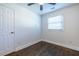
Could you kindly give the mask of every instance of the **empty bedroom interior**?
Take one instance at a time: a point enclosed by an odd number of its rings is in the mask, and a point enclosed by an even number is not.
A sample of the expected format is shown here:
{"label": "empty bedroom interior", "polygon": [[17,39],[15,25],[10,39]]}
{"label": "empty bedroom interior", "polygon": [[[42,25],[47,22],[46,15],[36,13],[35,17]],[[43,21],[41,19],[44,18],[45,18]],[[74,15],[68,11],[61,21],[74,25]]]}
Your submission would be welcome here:
{"label": "empty bedroom interior", "polygon": [[4,56],[2,55],[9,56],[79,56],[79,27],[78,29],[79,25],[79,4],[77,3],[46,3],[42,4],[38,3],[0,3],[0,56]]}

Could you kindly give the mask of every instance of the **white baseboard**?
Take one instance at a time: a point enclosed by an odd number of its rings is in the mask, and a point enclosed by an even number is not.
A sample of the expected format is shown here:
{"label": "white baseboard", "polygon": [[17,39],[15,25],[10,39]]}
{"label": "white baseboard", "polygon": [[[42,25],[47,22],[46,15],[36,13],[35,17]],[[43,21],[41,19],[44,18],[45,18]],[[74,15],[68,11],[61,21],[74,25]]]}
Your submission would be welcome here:
{"label": "white baseboard", "polygon": [[31,42],[28,44],[27,44],[17,47],[14,49],[10,51],[4,52],[0,52],[0,56],[3,56],[13,52],[16,52],[17,51],[28,47],[39,42],[40,42],[40,40],[36,40],[38,41]]}
{"label": "white baseboard", "polygon": [[40,42],[40,40],[36,40],[38,41],[31,42],[28,44],[23,45],[16,48],[14,52],[16,52],[17,51],[28,47],[39,42]]}
{"label": "white baseboard", "polygon": [[75,46],[67,45],[55,42],[42,39],[42,41],[48,42],[49,43],[58,45],[64,47],[74,50],[79,51],[79,47]]}
{"label": "white baseboard", "polygon": [[79,51],[79,47],[67,45],[55,42],[42,39],[35,41],[28,44],[26,44],[22,46],[16,47],[16,49],[11,51],[6,52],[1,54],[0,55],[1,56],[8,54],[12,52],[16,52],[17,51],[28,47],[41,41],[44,41],[49,43],[54,44],[68,48]]}
{"label": "white baseboard", "polygon": [[2,51],[0,52],[0,56],[4,56],[14,51],[15,50],[10,50],[8,51]]}

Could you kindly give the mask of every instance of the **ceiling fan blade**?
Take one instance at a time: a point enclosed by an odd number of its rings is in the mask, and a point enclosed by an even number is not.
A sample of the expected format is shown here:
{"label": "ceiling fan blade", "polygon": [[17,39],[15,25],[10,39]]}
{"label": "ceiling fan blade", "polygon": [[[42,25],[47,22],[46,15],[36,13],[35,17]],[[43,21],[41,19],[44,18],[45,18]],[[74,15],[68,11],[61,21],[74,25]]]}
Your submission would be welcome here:
{"label": "ceiling fan blade", "polygon": [[29,3],[28,6],[30,6],[36,3]]}
{"label": "ceiling fan blade", "polygon": [[40,10],[43,10],[43,5],[40,5]]}
{"label": "ceiling fan blade", "polygon": [[56,3],[55,3],[49,3],[47,4],[56,5]]}

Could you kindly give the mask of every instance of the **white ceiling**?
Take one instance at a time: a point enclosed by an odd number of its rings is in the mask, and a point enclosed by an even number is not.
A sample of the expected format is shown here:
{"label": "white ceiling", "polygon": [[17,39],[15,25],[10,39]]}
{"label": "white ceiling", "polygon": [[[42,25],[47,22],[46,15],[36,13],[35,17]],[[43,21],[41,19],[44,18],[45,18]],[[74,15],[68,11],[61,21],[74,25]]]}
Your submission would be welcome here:
{"label": "white ceiling", "polygon": [[[29,3],[20,3],[19,5],[23,6],[27,8],[32,11],[41,15],[47,13],[60,9],[68,6],[74,5],[76,3],[55,3],[57,4],[53,6],[53,5],[48,4],[44,4],[43,6],[43,10],[41,12],[40,7],[40,5],[38,4],[34,4],[30,6],[26,5]],[[53,8],[54,6],[54,10]]]}

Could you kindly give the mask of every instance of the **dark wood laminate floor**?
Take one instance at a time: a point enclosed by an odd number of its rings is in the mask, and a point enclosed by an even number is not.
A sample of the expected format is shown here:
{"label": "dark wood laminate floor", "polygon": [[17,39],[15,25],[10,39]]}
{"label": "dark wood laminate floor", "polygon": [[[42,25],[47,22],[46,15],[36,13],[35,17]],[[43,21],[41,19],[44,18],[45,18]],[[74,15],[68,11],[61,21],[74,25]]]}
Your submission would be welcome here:
{"label": "dark wood laminate floor", "polygon": [[79,56],[79,51],[77,51],[63,47],[53,44],[52,44],[45,42],[42,41],[29,47],[18,51],[16,52],[14,52],[10,54],[6,55],[7,56]]}

